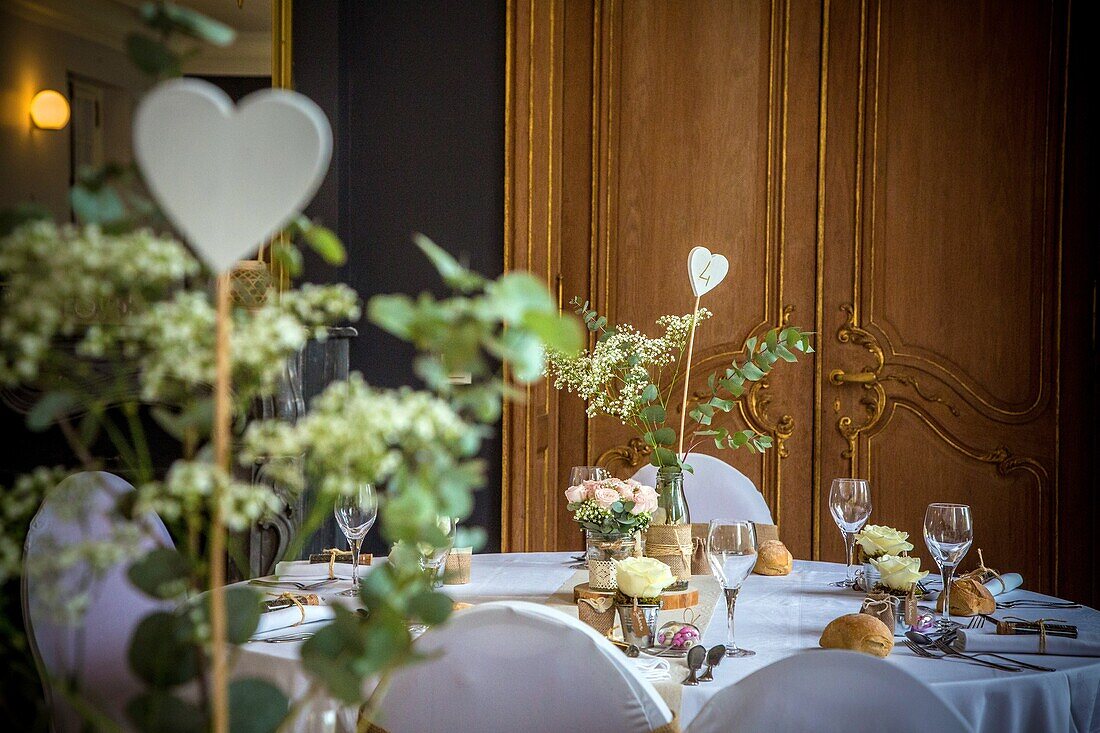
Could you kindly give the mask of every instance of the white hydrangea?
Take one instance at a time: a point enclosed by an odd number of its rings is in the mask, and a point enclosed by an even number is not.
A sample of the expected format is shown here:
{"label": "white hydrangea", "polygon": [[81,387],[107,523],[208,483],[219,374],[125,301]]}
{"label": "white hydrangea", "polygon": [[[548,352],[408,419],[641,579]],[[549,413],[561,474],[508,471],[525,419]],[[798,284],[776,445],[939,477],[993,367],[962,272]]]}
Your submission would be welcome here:
{"label": "white hydrangea", "polygon": [[260,519],[272,516],[283,509],[283,503],[271,487],[259,483],[253,484],[235,480],[225,471],[209,462],[180,460],[174,463],[170,468],[164,482],[153,482],[139,488],[136,509],[138,513],[155,512],[163,519],[174,522],[188,516],[200,516],[210,510],[215,492],[219,492],[226,527],[232,531],[244,531]]}
{"label": "white hydrangea", "polygon": [[105,234],[96,226],[58,225],[48,221],[37,221],[19,227],[0,243],[0,278],[6,285],[0,297],[0,384],[12,385],[35,380],[54,342],[61,337],[74,341],[77,354],[98,357],[112,350],[128,315],[148,302],[157,300],[200,270],[197,262],[180,242],[144,229],[121,234]]}
{"label": "white hydrangea", "polygon": [[279,421],[254,422],[245,433],[240,456],[243,466],[274,457],[305,457],[305,473],[295,460],[267,461],[266,474],[291,488],[302,489],[306,473],[320,478],[319,490],[328,495],[350,493],[358,482],[385,483],[402,464],[408,465],[407,456],[443,450],[452,455],[468,455],[476,449],[479,436],[476,429],[464,422],[448,403],[430,393],[410,389],[380,390],[367,385],[360,374],[354,372],[347,381],[333,383],[313,401],[310,412],[293,425]]}

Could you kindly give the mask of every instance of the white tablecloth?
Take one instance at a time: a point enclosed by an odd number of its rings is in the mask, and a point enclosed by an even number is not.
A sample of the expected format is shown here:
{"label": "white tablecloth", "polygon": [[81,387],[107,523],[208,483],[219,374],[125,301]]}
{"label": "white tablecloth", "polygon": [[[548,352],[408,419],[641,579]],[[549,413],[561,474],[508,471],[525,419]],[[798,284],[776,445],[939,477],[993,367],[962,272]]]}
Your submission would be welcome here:
{"label": "white tablecloth", "polygon": [[[1100,658],[1027,655],[1021,659],[1057,669],[1053,672],[1003,672],[958,661],[942,661],[919,658],[899,643],[887,660],[926,681],[973,725],[975,731],[993,733],[1051,731],[1100,732]],[[836,616],[858,611],[862,595],[828,585],[844,574],[843,565],[797,560],[791,575],[782,577],[750,576],[739,595],[736,619],[738,645],[757,651],[754,657],[725,660],[715,671],[715,683],[683,688],[679,718],[685,728],[713,694],[757,669],[799,651],[817,648],[821,629]],[[454,599],[473,603],[497,600],[545,601],[572,574],[567,553],[530,553],[473,556],[471,584],[444,587]],[[244,645],[236,661],[235,676],[260,676],[271,680],[293,698],[305,693],[309,681],[298,663],[298,643],[270,644],[256,642]],[[998,613],[1030,618],[1055,616],[1082,629],[1100,632],[1100,612],[1087,608],[1051,611],[1024,609]],[[725,607],[720,603],[702,641],[708,646],[725,642]],[[1019,589],[999,598],[1010,599],[1043,596]],[[681,661],[673,660],[672,678],[682,677],[685,672]],[[326,597],[349,586],[346,582],[324,589]]]}

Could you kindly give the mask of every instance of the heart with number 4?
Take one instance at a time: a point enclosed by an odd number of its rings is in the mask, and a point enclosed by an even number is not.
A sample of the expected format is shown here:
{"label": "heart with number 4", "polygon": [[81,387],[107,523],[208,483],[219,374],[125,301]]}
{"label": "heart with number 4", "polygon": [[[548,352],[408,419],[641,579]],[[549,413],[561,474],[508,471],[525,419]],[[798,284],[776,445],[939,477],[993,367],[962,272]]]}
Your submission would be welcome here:
{"label": "heart with number 4", "polygon": [[712,254],[708,248],[701,246],[696,246],[689,252],[688,267],[692,290],[697,298],[708,292],[718,285],[728,273],[729,265],[727,258],[719,254]]}
{"label": "heart with number 4", "polygon": [[195,79],[178,79],[161,83],[141,101],[134,118],[134,148],[136,160],[158,204],[199,255],[218,274],[226,271],[287,225],[313,197],[329,165],[332,148],[331,128],[323,112],[309,99],[292,91],[279,89],[262,90],[245,97],[238,106],[217,86]]}

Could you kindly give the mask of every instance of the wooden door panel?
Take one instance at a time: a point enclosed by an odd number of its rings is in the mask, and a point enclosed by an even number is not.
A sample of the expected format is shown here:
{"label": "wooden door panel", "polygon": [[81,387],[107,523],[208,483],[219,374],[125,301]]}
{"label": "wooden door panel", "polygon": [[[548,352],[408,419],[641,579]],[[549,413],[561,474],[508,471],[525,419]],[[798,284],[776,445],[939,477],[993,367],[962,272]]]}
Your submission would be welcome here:
{"label": "wooden door panel", "polygon": [[1056,572],[1052,518],[1058,488],[1052,480],[1057,451],[1052,375],[1060,369],[1057,340],[1058,178],[1061,164],[1062,94],[1065,71],[1057,26],[1060,6],[1011,6],[992,1],[914,6],[887,2],[835,3],[829,101],[831,131],[827,139],[826,186],[828,200],[823,285],[823,382],[820,504],[821,555],[830,560],[844,556],[827,510],[828,479],[839,474],[870,477],[876,506],[871,520],[909,530],[927,561],[920,533],[927,504],[936,500],[971,504],[977,540],[993,567],[1020,568],[1037,587],[1048,588]]}

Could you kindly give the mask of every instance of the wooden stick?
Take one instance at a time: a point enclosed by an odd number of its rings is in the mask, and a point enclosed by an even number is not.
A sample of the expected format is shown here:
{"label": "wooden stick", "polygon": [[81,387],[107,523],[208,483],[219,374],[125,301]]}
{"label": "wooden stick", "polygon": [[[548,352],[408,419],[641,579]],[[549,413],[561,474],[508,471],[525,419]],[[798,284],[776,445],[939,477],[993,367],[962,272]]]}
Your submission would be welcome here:
{"label": "wooden stick", "polygon": [[[226,541],[223,511],[220,492],[216,488],[212,498],[214,509],[210,545],[211,625],[213,729],[216,733],[229,733],[228,686],[228,671],[226,641],[225,564]],[[231,375],[230,352],[230,275],[226,273],[217,277],[216,296],[216,330],[214,411],[213,440],[216,466],[224,470],[229,471],[230,413],[230,383]]]}
{"label": "wooden stick", "polygon": [[681,462],[684,458],[683,453],[684,437],[684,433],[686,421],[686,407],[688,398],[689,382],[696,326],[700,300],[700,296],[697,296],[694,304],[691,328],[689,339],[686,368],[685,367],[683,398],[681,413],[679,436],[678,452]]}

